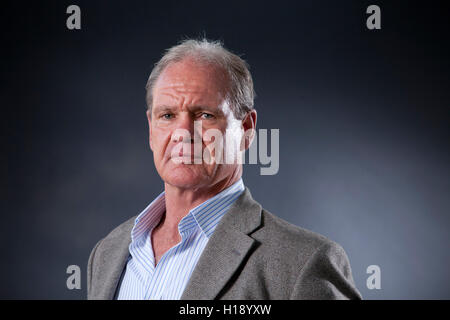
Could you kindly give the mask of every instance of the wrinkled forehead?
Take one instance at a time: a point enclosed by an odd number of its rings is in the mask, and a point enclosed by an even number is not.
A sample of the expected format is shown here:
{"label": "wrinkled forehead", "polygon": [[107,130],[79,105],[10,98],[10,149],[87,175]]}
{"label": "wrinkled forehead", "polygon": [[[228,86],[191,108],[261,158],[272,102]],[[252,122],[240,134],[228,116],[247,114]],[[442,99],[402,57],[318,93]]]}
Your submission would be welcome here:
{"label": "wrinkled forehead", "polygon": [[185,58],[184,60],[170,64],[163,70],[155,84],[153,94],[156,95],[166,92],[170,92],[174,95],[178,94],[205,95],[209,96],[210,98],[225,97],[228,90],[228,78],[226,72],[221,67],[197,61],[191,58]]}

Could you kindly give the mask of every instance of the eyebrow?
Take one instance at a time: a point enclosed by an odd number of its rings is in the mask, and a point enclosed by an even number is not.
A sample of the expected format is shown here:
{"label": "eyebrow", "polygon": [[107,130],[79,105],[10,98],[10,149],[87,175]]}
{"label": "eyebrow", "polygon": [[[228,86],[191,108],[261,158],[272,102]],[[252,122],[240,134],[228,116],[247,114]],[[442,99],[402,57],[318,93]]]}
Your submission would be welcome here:
{"label": "eyebrow", "polygon": [[[199,106],[192,106],[188,107],[189,110],[195,112],[201,110],[205,110],[214,113],[221,113],[221,112],[220,108],[214,108],[209,106],[201,105]],[[178,107],[176,106],[162,105],[158,106],[156,106],[153,110],[153,111],[155,114],[160,112],[169,111],[173,112],[174,111],[178,109]]]}
{"label": "eyebrow", "polygon": [[164,111],[171,111],[177,108],[174,106],[170,107],[172,106],[164,105],[160,105],[162,106],[157,106],[153,108],[153,112],[156,113]]}

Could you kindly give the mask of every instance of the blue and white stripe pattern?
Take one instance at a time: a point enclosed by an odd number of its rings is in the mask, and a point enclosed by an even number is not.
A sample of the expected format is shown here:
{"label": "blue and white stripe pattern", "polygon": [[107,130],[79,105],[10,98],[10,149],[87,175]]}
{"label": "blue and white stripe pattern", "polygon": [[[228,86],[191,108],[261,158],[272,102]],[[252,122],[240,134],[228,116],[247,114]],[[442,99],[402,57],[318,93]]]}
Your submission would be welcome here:
{"label": "blue and white stripe pattern", "polygon": [[234,202],[245,189],[242,178],[234,184],[190,211],[179,223],[178,228],[182,239],[180,243],[168,250],[162,257],[156,266],[151,241],[151,233],[153,229],[159,222],[165,211],[165,192],[161,193],[136,219],[131,234],[132,241],[129,247],[130,256],[126,266],[126,270],[117,299],[122,300],[179,300],[202,252],[220,220]]}

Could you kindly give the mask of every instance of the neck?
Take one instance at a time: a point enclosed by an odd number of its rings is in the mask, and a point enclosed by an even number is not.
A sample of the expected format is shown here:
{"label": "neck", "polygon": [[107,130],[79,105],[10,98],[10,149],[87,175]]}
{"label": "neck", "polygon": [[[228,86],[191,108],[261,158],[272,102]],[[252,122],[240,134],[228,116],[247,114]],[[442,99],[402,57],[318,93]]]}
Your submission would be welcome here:
{"label": "neck", "polygon": [[241,175],[233,175],[220,181],[214,185],[206,188],[194,188],[186,189],[178,187],[165,183],[165,197],[166,211],[164,219],[161,223],[161,228],[178,232],[178,225],[182,218],[192,209],[221,192],[232,185],[240,179]]}

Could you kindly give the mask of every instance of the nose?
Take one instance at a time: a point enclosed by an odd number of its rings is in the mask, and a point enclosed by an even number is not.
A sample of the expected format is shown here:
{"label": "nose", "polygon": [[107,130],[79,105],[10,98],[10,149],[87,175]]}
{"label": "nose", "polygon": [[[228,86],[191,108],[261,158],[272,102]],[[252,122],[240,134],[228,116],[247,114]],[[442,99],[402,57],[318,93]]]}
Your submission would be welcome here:
{"label": "nose", "polygon": [[176,127],[172,135],[172,141],[174,142],[178,142],[182,141],[185,143],[194,143],[194,120],[190,115],[186,114],[181,114],[178,118],[176,122]]}

